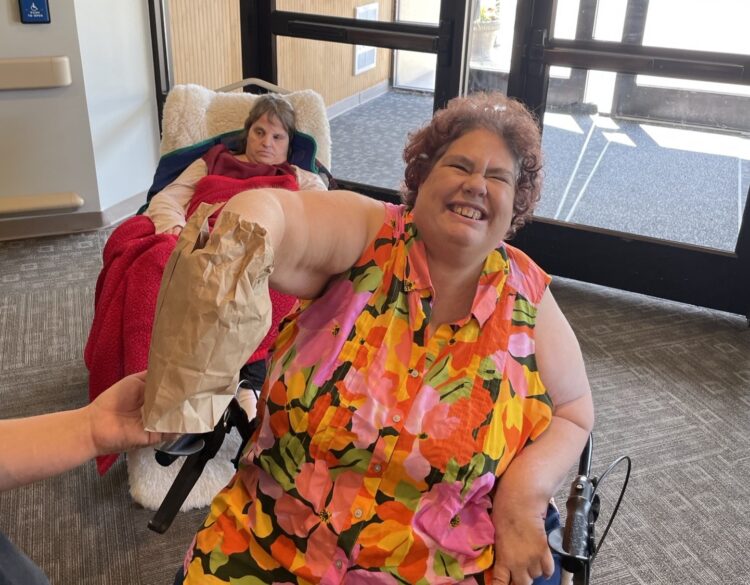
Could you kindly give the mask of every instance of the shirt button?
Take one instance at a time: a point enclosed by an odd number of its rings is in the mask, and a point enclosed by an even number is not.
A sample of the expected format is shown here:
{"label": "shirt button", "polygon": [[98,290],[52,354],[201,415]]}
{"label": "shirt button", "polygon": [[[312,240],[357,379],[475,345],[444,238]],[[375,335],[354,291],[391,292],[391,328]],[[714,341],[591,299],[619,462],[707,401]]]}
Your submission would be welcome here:
{"label": "shirt button", "polygon": [[359,519],[360,518],[362,517],[363,513],[361,509],[356,509],[354,513],[354,516]]}
{"label": "shirt button", "polygon": [[337,569],[341,569],[343,565],[342,561],[340,560],[336,560],[335,563],[335,565]]}
{"label": "shirt button", "polygon": [[401,420],[401,416],[397,414],[392,417],[392,421],[395,423],[399,423]]}
{"label": "shirt button", "polygon": [[382,471],[382,467],[381,464],[375,464],[374,466],[374,470],[376,473],[380,473]]}
{"label": "shirt button", "polygon": [[410,369],[409,372],[410,376],[414,378],[418,377],[419,376],[419,372],[415,369]]}

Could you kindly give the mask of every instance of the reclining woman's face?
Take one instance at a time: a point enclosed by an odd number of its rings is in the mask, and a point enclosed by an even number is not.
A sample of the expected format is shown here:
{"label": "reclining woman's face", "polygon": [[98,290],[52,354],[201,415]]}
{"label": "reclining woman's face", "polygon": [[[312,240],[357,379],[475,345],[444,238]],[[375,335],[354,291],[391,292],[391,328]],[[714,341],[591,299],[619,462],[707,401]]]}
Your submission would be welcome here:
{"label": "reclining woman's face", "polygon": [[264,114],[249,127],[245,154],[250,163],[281,164],[287,160],[290,137],[281,122],[274,116],[269,118],[268,114]]}

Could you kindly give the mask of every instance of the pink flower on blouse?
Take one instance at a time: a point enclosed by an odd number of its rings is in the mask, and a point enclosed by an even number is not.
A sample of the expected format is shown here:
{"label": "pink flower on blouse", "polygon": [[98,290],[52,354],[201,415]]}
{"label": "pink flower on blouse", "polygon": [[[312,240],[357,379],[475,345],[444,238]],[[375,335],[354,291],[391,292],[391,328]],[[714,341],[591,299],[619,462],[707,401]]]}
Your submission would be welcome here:
{"label": "pink flower on blouse", "polygon": [[300,537],[305,537],[316,527],[324,528],[334,534],[348,528],[350,517],[348,504],[355,499],[361,481],[357,474],[350,471],[341,473],[334,483],[331,479],[326,461],[316,459],[315,463],[304,463],[294,483],[300,498],[295,498],[284,492],[277,495],[277,500],[274,510],[277,520],[282,529],[290,534],[295,534]]}
{"label": "pink flower on blouse", "polygon": [[[329,289],[310,307],[301,313],[297,321],[299,329],[295,345],[298,350],[295,360],[295,368],[302,368],[316,366],[313,381],[318,387],[329,379],[338,362],[337,358],[356,319],[371,296],[371,292],[367,291],[356,293],[352,281],[342,279],[333,283]],[[346,308],[342,314],[342,307]]]}
{"label": "pink flower on blouse", "polygon": [[525,399],[527,395],[527,379],[529,374],[525,366],[514,358],[525,358],[534,354],[535,348],[534,340],[525,332],[519,332],[509,336],[508,343],[508,354],[513,357],[508,358],[506,353],[503,358],[505,366],[504,376],[508,379],[513,390]]}
{"label": "pink flower on blouse", "polygon": [[440,393],[431,386],[425,385],[418,391],[408,417],[405,423],[405,427],[408,432],[415,436],[425,433],[431,438],[444,439],[450,436],[461,422],[459,418],[450,416],[450,404],[440,402]]}
{"label": "pink flower on blouse", "polygon": [[336,571],[332,568],[331,559],[341,557],[346,564],[345,554],[337,547],[338,535],[349,526],[349,506],[356,496],[360,482],[355,472],[342,472],[334,483],[331,479],[326,461],[318,460],[313,463],[304,463],[294,483],[300,499],[291,496],[285,492],[279,493],[274,509],[274,514],[279,525],[285,532],[307,540],[305,563],[315,575],[321,575],[330,582],[339,582],[335,578]]}
{"label": "pink flower on blouse", "polygon": [[508,352],[513,356],[519,358],[523,358],[533,354],[535,350],[535,344],[533,339],[525,332],[518,332],[520,333],[511,334],[508,339]]}
{"label": "pink flower on blouse", "polygon": [[387,406],[377,402],[373,396],[368,396],[360,407],[356,409],[352,415],[352,431],[355,436],[353,440],[354,446],[361,449],[366,448],[377,440],[380,430],[387,425],[388,417],[390,410]]}
{"label": "pink flower on blouse", "polygon": [[377,440],[380,431],[386,424],[390,417],[390,412],[395,406],[397,401],[392,379],[386,375],[386,363],[388,352],[386,347],[381,347],[377,351],[369,368],[361,371],[351,368],[346,379],[348,391],[353,394],[363,397],[363,401],[354,412],[352,416],[352,431],[356,436],[353,444],[358,448],[366,448]]}
{"label": "pink flower on blouse", "polygon": [[428,542],[432,541],[437,547],[450,554],[459,555],[465,559],[476,559],[481,553],[483,548],[493,543],[495,532],[490,516],[491,501],[488,495],[494,485],[495,477],[490,473],[477,477],[465,495],[461,494],[463,482],[441,483],[436,485],[423,498],[421,504],[414,517],[413,524],[415,531]]}
{"label": "pink flower on blouse", "polygon": [[514,392],[524,398],[527,396],[527,383],[526,381],[529,373],[523,364],[511,358],[505,360],[505,370],[503,374],[508,380]]}
{"label": "pink flower on blouse", "polygon": [[527,398],[527,388],[529,372],[524,365],[516,360],[509,353],[499,352],[491,356],[497,371],[502,372],[503,378],[506,378],[514,392],[523,398]]}
{"label": "pink flower on blouse", "polygon": [[411,478],[418,480],[424,480],[429,473],[431,468],[430,464],[422,454],[420,449],[421,441],[420,436],[424,435],[433,439],[445,439],[451,435],[461,420],[456,417],[449,416],[450,410],[450,404],[440,403],[440,393],[431,386],[425,385],[418,392],[411,410],[405,424],[405,429],[416,438],[411,451],[404,461],[404,467]]}

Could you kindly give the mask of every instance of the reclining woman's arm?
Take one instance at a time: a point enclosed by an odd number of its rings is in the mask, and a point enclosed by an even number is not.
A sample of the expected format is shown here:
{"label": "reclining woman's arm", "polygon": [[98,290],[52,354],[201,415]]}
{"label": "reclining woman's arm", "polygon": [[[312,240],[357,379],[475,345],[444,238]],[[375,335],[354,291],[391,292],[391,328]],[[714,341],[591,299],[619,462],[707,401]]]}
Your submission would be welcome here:
{"label": "reclining woman's arm", "polygon": [[207,167],[205,161],[197,159],[184,170],[177,178],[158,193],[153,196],[144,215],[150,218],[154,223],[156,233],[168,233],[179,234],[186,222],[185,214],[195,190],[195,187],[199,180],[207,174]]}
{"label": "reclining woman's arm", "polygon": [[384,203],[350,191],[288,191],[276,189],[258,189],[243,192],[233,197],[226,205],[223,211],[232,211],[249,221],[257,223],[266,229],[274,254],[274,270],[270,279],[271,286],[281,292],[303,298],[315,298],[320,294],[331,277],[345,271],[355,263],[380,229],[385,216]]}

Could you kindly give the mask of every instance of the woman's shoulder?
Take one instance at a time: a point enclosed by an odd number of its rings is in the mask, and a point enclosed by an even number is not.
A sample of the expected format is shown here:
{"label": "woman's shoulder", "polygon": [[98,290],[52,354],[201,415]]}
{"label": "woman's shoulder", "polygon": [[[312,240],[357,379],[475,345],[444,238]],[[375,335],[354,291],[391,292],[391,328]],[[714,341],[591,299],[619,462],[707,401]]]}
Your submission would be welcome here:
{"label": "woman's shoulder", "polygon": [[368,214],[370,218],[370,227],[368,231],[368,243],[364,248],[362,253],[352,267],[353,269],[374,263],[382,267],[386,264],[397,246],[398,241],[403,239],[405,228],[405,215],[403,206],[376,200],[371,200],[371,205],[368,205]]}
{"label": "woman's shoulder", "polygon": [[521,250],[509,244],[504,244],[504,249],[507,257],[508,267],[508,284],[520,293],[528,300],[535,305],[539,303],[551,280],[550,276],[526,254]]}

